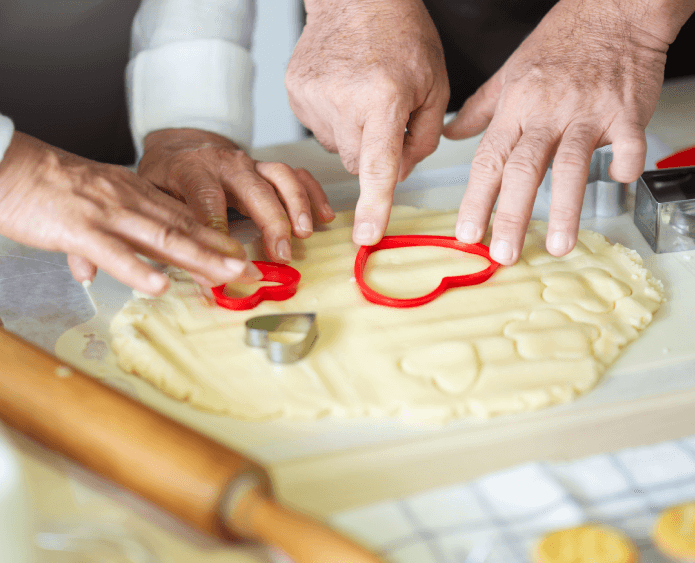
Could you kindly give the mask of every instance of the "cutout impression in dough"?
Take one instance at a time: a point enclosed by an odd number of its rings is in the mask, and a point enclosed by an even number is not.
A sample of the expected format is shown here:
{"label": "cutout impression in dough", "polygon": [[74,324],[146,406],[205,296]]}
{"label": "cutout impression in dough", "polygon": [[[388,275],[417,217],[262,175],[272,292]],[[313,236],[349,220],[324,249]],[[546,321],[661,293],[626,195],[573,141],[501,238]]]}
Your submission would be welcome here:
{"label": "cutout impression in dough", "polygon": [[[229,311],[210,303],[185,273],[172,271],[172,288],[162,297],[130,300],[112,321],[112,346],[124,371],[138,374],[169,395],[203,409],[245,419],[387,416],[442,421],[470,415],[485,416],[532,410],[571,400],[593,388],[607,368],[650,322],[662,299],[663,285],[643,268],[636,252],[608,242],[601,234],[580,230],[578,245],[569,255],[558,259],[545,252],[546,223],[531,222],[519,264],[500,269],[485,284],[449,290],[431,303],[412,309],[394,309],[368,303],[352,278],[356,247],[351,243],[352,214],[341,214],[326,231],[316,232],[308,240],[293,240],[293,265],[302,275],[297,295],[284,302],[264,302],[251,311]],[[487,259],[446,248],[414,247],[379,251],[371,257],[365,274],[371,288],[397,298],[418,297],[435,289],[443,277],[470,274],[488,267]],[[244,341],[245,321],[254,315],[316,311],[321,333],[308,356],[293,365],[273,365],[262,350],[247,347]],[[420,234],[449,235],[458,214],[399,207],[392,212],[388,235]]]}

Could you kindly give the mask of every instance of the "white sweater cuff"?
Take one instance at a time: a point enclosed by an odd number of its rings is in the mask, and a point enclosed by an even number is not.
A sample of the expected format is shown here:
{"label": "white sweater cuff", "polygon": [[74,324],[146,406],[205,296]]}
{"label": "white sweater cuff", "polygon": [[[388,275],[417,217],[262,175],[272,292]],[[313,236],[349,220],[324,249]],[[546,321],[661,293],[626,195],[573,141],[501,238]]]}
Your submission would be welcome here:
{"label": "white sweater cuff", "polygon": [[4,157],[5,153],[11,142],[14,131],[14,125],[12,120],[6,116],[0,115],[0,162]]}
{"label": "white sweater cuff", "polygon": [[245,49],[227,41],[216,39],[200,39],[173,43],[141,52],[128,63],[126,75],[131,130],[133,134],[138,160],[142,157],[144,137],[150,132],[167,128],[194,128],[213,132],[225,136],[246,149],[250,147],[252,136],[252,99],[253,65],[250,55]]}

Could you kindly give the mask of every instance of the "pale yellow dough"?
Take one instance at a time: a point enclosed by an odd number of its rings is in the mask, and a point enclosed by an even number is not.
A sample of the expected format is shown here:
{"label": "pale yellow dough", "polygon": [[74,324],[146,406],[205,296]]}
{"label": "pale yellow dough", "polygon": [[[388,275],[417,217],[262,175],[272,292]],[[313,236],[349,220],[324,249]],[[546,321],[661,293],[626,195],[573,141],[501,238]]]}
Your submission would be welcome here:
{"label": "pale yellow dough", "polygon": [[[512,267],[502,267],[483,285],[451,290],[425,306],[409,309],[388,308],[365,302],[353,278],[353,266],[357,248],[351,242],[352,215],[342,213],[330,228],[304,241],[293,240],[293,266],[303,275],[297,295],[285,302],[265,302],[250,311],[233,312],[211,305],[185,273],[172,272],[172,289],[160,299],[139,298],[128,302],[111,323],[112,345],[122,369],[138,374],[167,393],[196,407],[244,419],[391,416],[420,420],[443,420],[470,415],[485,416],[531,410],[569,401],[593,388],[607,368],[650,322],[662,299],[663,287],[642,265],[636,252],[608,242],[601,234],[581,230],[576,248],[566,257],[554,258],[545,251],[546,223],[531,222],[520,262]],[[366,277],[373,288],[396,297],[410,297],[430,292],[443,276],[470,273],[487,267],[487,260],[453,250],[430,247],[379,251],[371,256]],[[264,352],[244,345],[244,322],[252,316],[283,312],[317,312],[320,335],[308,357],[292,365],[271,365]],[[394,209],[387,234],[452,234],[457,214],[400,207]]]}

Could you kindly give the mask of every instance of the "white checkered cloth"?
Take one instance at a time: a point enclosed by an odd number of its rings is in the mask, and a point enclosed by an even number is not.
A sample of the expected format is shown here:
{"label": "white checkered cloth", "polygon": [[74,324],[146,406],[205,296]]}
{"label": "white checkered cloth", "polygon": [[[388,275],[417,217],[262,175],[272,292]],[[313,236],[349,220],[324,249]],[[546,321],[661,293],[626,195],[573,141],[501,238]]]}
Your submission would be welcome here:
{"label": "white checkered cloth", "polygon": [[383,556],[387,562],[402,563],[520,563],[529,561],[534,544],[543,533],[589,522],[600,522],[621,529],[635,540],[642,553],[642,563],[662,561],[648,541],[656,518],[663,509],[695,498],[695,436],[680,440],[590,457],[569,463],[529,463],[483,477],[475,481],[425,492],[404,499],[387,501],[337,514],[332,519],[333,525]]}

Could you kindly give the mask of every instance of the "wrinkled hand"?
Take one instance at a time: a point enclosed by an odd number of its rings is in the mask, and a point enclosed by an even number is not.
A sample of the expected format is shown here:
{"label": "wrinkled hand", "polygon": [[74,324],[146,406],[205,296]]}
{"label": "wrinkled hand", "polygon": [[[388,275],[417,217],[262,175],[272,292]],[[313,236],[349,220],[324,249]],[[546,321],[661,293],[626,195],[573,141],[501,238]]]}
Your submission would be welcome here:
{"label": "wrinkled hand", "polygon": [[233,239],[200,225],[185,205],[162,193],[149,183],[122,167],[98,163],[62,151],[16,131],[0,167],[0,234],[21,243],[47,250],[65,252],[72,272],[77,281],[92,280],[98,266],[120,281],[140,291],[154,295],[161,294],[168,285],[168,277],[137,257],[138,253],[158,261],[169,263],[188,270],[199,283],[210,286],[235,281],[251,282],[260,278],[260,273],[252,263],[246,260],[243,247]]}
{"label": "wrinkled hand", "polygon": [[319,221],[330,222],[335,215],[321,186],[307,170],[293,169],[285,164],[274,162],[256,162],[232,141],[213,133],[192,129],[168,129],[150,133],[145,140],[145,152],[138,169],[138,174],[166,192],[185,201],[199,222],[223,233],[228,233],[227,206],[231,206],[252,219],[261,232],[268,256],[274,261],[286,263],[291,260],[290,236],[292,232],[299,238],[308,238],[313,232],[312,208]]}
{"label": "wrinkled hand", "polygon": [[359,175],[361,193],[356,207],[353,240],[359,244],[376,244],[384,234],[388,222],[396,181],[405,179],[416,164],[436,149],[443,127],[443,118],[449,98],[449,88],[441,43],[436,29],[421,0],[306,0],[307,22],[289,63],[285,80],[292,109],[303,124],[311,130],[326,149],[340,154],[343,164],[350,173]]}
{"label": "wrinkled hand", "polygon": [[667,47],[675,36],[655,35],[655,29],[664,30],[646,18],[647,11],[638,6],[642,0],[603,2],[592,0],[561,0],[495,75],[467,100],[454,121],[445,127],[445,136],[454,139],[470,137],[487,128],[473,161],[469,184],[463,198],[456,228],[456,237],[465,242],[479,242],[485,234],[495,201],[499,195],[498,207],[493,221],[491,256],[502,264],[511,265],[519,259],[536,192],[553,157],[552,174],[553,185],[546,247],[552,255],[561,256],[570,252],[576,243],[582,203],[592,153],[595,148],[612,143],[614,158],[609,170],[610,177],[619,182],[635,181],[643,170],[646,152],[645,128],[654,112],[663,79]]}

